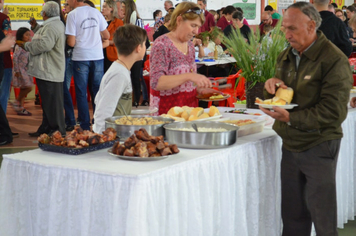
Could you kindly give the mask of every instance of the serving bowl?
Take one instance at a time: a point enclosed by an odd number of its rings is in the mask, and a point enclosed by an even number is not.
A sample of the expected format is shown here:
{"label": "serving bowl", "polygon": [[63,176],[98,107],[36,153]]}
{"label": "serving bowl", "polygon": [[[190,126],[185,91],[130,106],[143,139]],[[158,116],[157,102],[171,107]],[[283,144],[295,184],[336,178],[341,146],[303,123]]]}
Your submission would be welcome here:
{"label": "serving bowl", "polygon": [[[114,128],[117,132],[117,134],[120,138],[120,140],[123,140],[129,137],[133,134],[135,130],[139,130],[141,128],[145,128],[149,135],[158,136],[162,135],[165,136],[165,131],[163,127],[164,124],[166,124],[174,122],[174,120],[170,118],[167,118],[159,116],[149,116],[156,120],[162,121],[166,123],[161,124],[151,125],[125,125],[117,124],[116,125],[115,120],[125,117],[126,116],[116,116],[105,119],[105,129],[109,127],[110,127]],[[139,118],[146,117],[148,116],[140,115],[131,115],[132,118]]]}
{"label": "serving bowl", "polygon": [[[238,126],[223,123],[214,121],[207,121],[203,122],[177,122],[163,125],[165,132],[166,138],[168,142],[177,144],[178,147],[184,148],[207,149],[223,148],[227,146],[232,145],[236,142],[237,138],[237,132],[239,128]],[[198,129],[201,128],[206,128],[217,129],[221,128],[226,129],[226,131],[210,132],[198,132],[192,131],[176,130],[179,129],[192,129],[192,124],[195,123]]]}

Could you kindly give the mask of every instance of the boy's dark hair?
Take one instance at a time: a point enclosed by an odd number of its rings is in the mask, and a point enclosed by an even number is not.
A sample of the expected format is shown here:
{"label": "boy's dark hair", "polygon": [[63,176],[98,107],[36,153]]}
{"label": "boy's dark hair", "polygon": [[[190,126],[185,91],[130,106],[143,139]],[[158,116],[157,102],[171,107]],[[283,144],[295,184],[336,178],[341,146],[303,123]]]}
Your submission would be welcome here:
{"label": "boy's dark hair", "polygon": [[18,40],[22,41],[23,37],[24,34],[28,31],[29,31],[31,30],[25,27],[22,27],[18,29],[16,33],[16,40]]}
{"label": "boy's dark hair", "polygon": [[241,21],[243,20],[243,16],[242,12],[238,11],[235,11],[232,15],[233,20],[234,19],[237,19]]}
{"label": "boy's dark hair", "polygon": [[137,26],[129,24],[120,27],[115,31],[113,40],[119,54],[125,56],[129,56],[135,49],[138,45],[142,45],[146,41],[147,35],[146,31],[143,29]]}
{"label": "boy's dark hair", "polygon": [[228,6],[223,10],[223,14],[227,15],[228,13],[229,15],[236,11],[236,8],[234,6],[230,5]]}
{"label": "boy's dark hair", "polygon": [[264,9],[264,11],[273,11],[274,10],[272,6],[271,5],[267,5]]}

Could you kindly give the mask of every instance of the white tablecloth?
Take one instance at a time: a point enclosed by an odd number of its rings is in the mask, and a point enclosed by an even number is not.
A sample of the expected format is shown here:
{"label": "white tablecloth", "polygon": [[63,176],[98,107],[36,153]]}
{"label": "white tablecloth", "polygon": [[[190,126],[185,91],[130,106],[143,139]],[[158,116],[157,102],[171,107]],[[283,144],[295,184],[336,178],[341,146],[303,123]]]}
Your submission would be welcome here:
{"label": "white tablecloth", "polygon": [[[177,235],[208,236],[227,235],[272,236],[279,235],[282,227],[280,216],[280,170],[281,142],[279,137],[271,130],[267,128],[261,133],[240,138],[238,142],[229,148],[208,150],[181,149],[180,153],[164,160],[151,162],[133,162],[117,159],[107,154],[104,150],[77,156],[62,155],[38,150],[34,150],[12,155],[5,155],[0,172],[0,235],[48,236],[109,235],[150,236],[154,235],[173,236]],[[343,125],[344,132],[337,169],[338,227],[343,227],[343,223],[354,218],[356,211],[356,182],[355,139],[356,111],[351,109]]]}
{"label": "white tablecloth", "polygon": [[2,165],[0,175],[0,235],[52,236],[89,235],[99,236],[113,235],[168,236],[182,235],[203,236],[254,235],[265,236],[278,235],[281,229],[280,210],[279,168],[280,156],[280,140],[271,129],[262,133],[242,138],[230,148],[209,150],[196,150],[182,149],[179,154],[161,161],[147,162],[133,162],[117,159],[107,154],[105,150],[78,156],[63,155],[37,150],[5,156]]}

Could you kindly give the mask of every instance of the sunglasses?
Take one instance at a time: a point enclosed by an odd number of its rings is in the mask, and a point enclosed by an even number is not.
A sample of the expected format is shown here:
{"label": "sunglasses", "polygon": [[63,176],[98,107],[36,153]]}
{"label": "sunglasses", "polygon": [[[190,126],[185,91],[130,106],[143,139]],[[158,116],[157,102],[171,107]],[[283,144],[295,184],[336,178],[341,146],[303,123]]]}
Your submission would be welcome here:
{"label": "sunglasses", "polygon": [[194,13],[198,15],[199,15],[203,12],[202,11],[201,9],[196,7],[197,8],[194,8],[190,9],[183,13],[183,14],[190,13]]}

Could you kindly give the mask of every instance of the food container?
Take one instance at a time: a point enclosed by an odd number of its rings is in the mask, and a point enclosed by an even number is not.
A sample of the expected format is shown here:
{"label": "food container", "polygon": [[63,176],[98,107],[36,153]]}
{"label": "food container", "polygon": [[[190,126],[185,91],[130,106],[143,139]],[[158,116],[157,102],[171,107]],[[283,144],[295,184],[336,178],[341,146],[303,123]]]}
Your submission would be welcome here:
{"label": "food container", "polygon": [[234,114],[228,113],[230,114],[224,114],[223,118],[224,117],[225,118],[223,122],[226,121],[226,117],[229,120],[244,120],[249,119],[255,122],[255,123],[250,124],[241,126],[239,126],[238,135],[238,137],[240,137],[252,134],[261,132],[263,131],[267,116],[263,117],[259,117],[248,115],[244,115]]}
{"label": "food container", "polygon": [[[164,125],[167,142],[174,143],[179,147],[185,148],[206,149],[224,148],[235,143],[237,139],[237,131],[240,127],[232,125],[214,121],[208,121],[204,122],[177,122],[169,124]],[[192,128],[191,123],[195,123],[198,128],[223,128],[228,131],[210,132],[204,132],[186,131],[176,130],[174,129],[187,128]]]}
{"label": "food container", "polygon": [[247,105],[245,104],[240,104],[234,103],[234,107],[240,109],[246,109]]}
{"label": "food container", "polygon": [[[134,131],[139,129],[142,128],[146,129],[149,135],[159,136],[161,135],[165,135],[163,127],[164,124],[170,123],[174,122],[174,120],[170,118],[166,118],[159,116],[151,116],[153,119],[166,122],[166,123],[162,124],[152,125],[124,125],[116,124],[115,121],[116,120],[126,116],[116,116],[105,119],[105,129],[109,127],[110,127],[114,128],[117,132],[117,136],[119,136],[120,140],[124,140],[134,134]],[[140,115],[131,115],[131,117],[136,118],[146,117],[148,116]]]}
{"label": "food container", "polygon": [[131,111],[131,115],[147,115],[152,114],[158,111],[158,108],[154,107],[156,108],[144,107],[146,108],[137,108],[136,110],[134,107]]}

